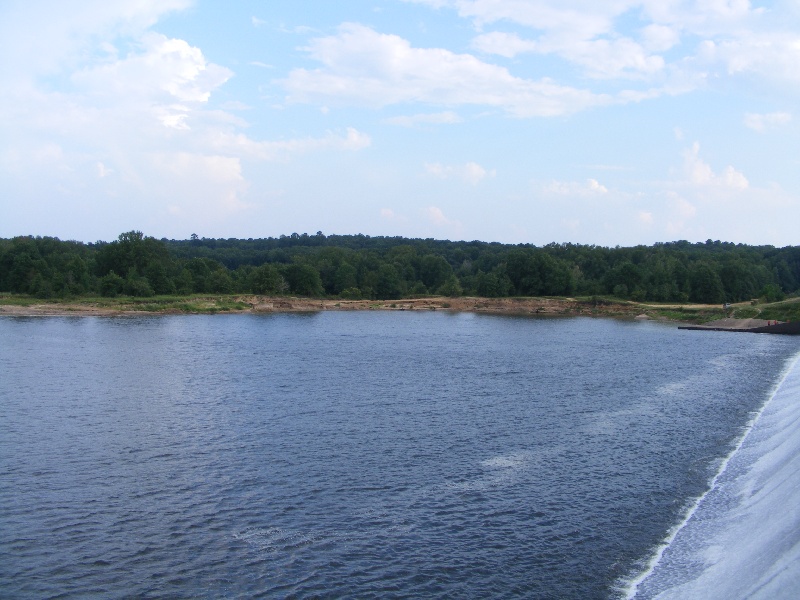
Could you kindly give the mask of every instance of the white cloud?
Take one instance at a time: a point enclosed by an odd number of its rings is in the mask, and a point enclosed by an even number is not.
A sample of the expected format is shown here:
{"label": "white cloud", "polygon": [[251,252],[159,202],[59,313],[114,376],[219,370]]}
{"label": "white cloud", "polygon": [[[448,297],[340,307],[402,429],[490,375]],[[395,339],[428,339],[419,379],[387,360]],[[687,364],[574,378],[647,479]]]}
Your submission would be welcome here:
{"label": "white cloud", "polygon": [[484,167],[474,162],[469,162],[463,165],[453,166],[448,166],[437,163],[428,163],[424,165],[425,171],[429,174],[442,179],[446,179],[454,177],[461,179],[474,186],[487,177],[496,177],[496,170],[491,170],[487,171]]}
{"label": "white cloud", "polygon": [[795,33],[786,33],[775,31],[763,33],[750,32],[745,36],[735,37],[731,39],[707,40],[701,45],[698,58],[701,64],[713,67],[718,65],[724,69],[723,73],[731,76],[744,75],[753,76],[763,80],[769,80],[797,85],[800,81],[800,70],[797,66],[800,62],[800,37]]}
{"label": "white cloud", "polygon": [[785,112],[774,112],[765,114],[747,113],[744,118],[744,124],[749,128],[760,133],[764,132],[768,129],[773,129],[789,123],[792,119],[792,114]]}
{"label": "white cloud", "polygon": [[384,122],[405,127],[412,127],[424,124],[455,124],[464,121],[457,114],[451,111],[447,111],[436,113],[425,113],[405,116],[405,115],[388,118]]}
{"label": "white cloud", "polygon": [[608,192],[607,188],[594,179],[588,179],[588,189],[593,192],[604,194]]}
{"label": "white cloud", "polygon": [[[454,0],[449,3],[463,17],[472,19],[479,28],[499,22],[511,22],[530,28],[539,36],[534,40],[524,40],[516,34],[491,32],[480,35],[473,42],[481,51],[511,57],[523,52],[532,52],[557,55],[585,69],[589,75],[596,77],[626,77],[657,73],[664,67],[664,61],[660,56],[650,55],[640,43],[615,31],[614,20],[642,2],[624,1],[589,3],[579,0],[546,0],[535,2],[525,2],[521,0]],[[648,30],[643,34],[649,47],[664,47],[667,27],[661,30]]]}
{"label": "white cloud", "polygon": [[408,222],[408,218],[402,215],[397,213],[393,210],[389,208],[381,208],[380,213],[381,217],[386,220],[395,222],[404,223]]}
{"label": "white cloud", "polygon": [[124,59],[83,69],[73,74],[72,80],[84,90],[100,96],[149,98],[158,99],[170,98],[182,102],[206,103],[213,90],[219,87],[233,75],[227,68],[207,63],[200,49],[191,46],[183,40],[168,38],[160,34],[148,33],[140,41],[140,52],[133,53]]}
{"label": "white cloud", "polygon": [[6,48],[14,48],[14,52],[0,53],[0,65],[9,77],[12,73],[27,79],[32,76],[55,72],[65,65],[71,65],[102,50],[113,53],[116,49],[109,43],[119,36],[137,37],[168,13],[183,10],[191,6],[195,0],[61,0],[57,2],[38,3],[28,2],[11,3],[3,9],[4,14],[0,22],[0,35]]}
{"label": "white cloud", "polygon": [[293,69],[286,79],[278,82],[288,91],[288,102],[332,102],[377,107],[403,103],[425,103],[443,105],[480,105],[501,108],[516,117],[551,116],[567,114],[593,106],[611,103],[611,98],[571,87],[559,85],[548,79],[533,81],[512,76],[507,69],[481,61],[469,54],[457,54],[441,48],[414,48],[407,40],[395,35],[382,34],[364,26],[350,23],[341,26],[337,35],[314,39],[306,49],[311,57],[323,64],[321,69]]}
{"label": "white cloud", "polygon": [[535,52],[538,47],[535,41],[524,40],[515,33],[497,32],[491,32],[475,37],[472,41],[472,46],[481,52],[503,56],[508,58],[512,58],[519,54],[531,52]]}
{"label": "white cloud", "polygon": [[371,143],[371,137],[353,128],[347,128],[344,136],[328,132],[325,136],[316,138],[311,137],[276,141],[260,141],[254,140],[242,133],[220,132],[213,132],[207,141],[209,146],[214,148],[218,152],[256,160],[274,160],[284,158],[293,155],[322,150],[335,150],[356,151],[369,147]]}
{"label": "white cloud", "polygon": [[[800,40],[784,7],[754,7],[749,0],[706,0],[691,3],[680,0],[612,0],[604,2],[588,2],[582,0],[407,0],[438,8],[449,7],[482,31],[473,42],[473,46],[486,53],[510,57],[526,52],[555,55],[583,70],[587,76],[599,78],[654,81],[663,88],[653,95],[683,93],[705,84],[710,71],[719,77],[743,74],[795,85],[800,81]],[[530,30],[529,40],[515,33],[483,30],[490,27],[501,27],[510,23]],[[637,30],[624,30],[624,24],[633,16],[644,24]],[[670,51],[670,62],[659,54]],[[620,99],[632,101],[630,91]]]}
{"label": "white cloud", "polygon": [[747,178],[740,172],[735,169],[731,166],[727,166],[720,175],[715,174],[710,165],[703,161],[699,156],[699,152],[700,148],[699,143],[695,142],[692,147],[684,152],[684,168],[689,181],[694,184],[705,186],[716,186],[737,189],[746,189],[750,186]]}
{"label": "white cloud", "polygon": [[105,166],[103,162],[97,162],[96,166],[97,168],[97,174],[98,178],[103,178],[107,177],[112,174],[114,171]]}
{"label": "white cloud", "polygon": [[564,182],[555,180],[543,188],[544,193],[566,196],[589,197],[608,194],[608,189],[595,179],[589,178],[584,183],[574,182]]}
{"label": "white cloud", "polygon": [[683,219],[690,219],[695,217],[697,213],[697,208],[692,204],[683,198],[676,195],[674,195],[673,207],[676,214]]}
{"label": "white cloud", "polygon": [[252,106],[236,100],[231,100],[221,104],[221,109],[228,111],[241,111],[252,110]]}
{"label": "white cloud", "polygon": [[430,206],[422,210],[423,212],[429,222],[438,227],[445,227],[459,229],[463,226],[459,221],[449,219],[440,208],[434,206]]}
{"label": "white cloud", "polygon": [[342,144],[342,148],[353,151],[363,149],[369,147],[371,144],[371,137],[368,135],[360,132],[355,129],[350,127],[351,128],[347,128],[347,135]]}
{"label": "white cloud", "polygon": [[637,218],[640,223],[644,225],[649,226],[653,225],[654,221],[654,217],[652,212],[646,211],[638,211]]}
{"label": "white cloud", "polygon": [[602,78],[638,76],[642,74],[652,74],[662,70],[666,64],[660,56],[649,55],[641,45],[629,38],[607,39],[582,39],[569,36],[562,33],[542,37],[537,41],[521,39],[517,34],[497,32],[478,35],[473,41],[473,46],[482,52],[504,56],[510,58],[522,53],[556,54],[584,68],[589,75]]}
{"label": "white cloud", "polygon": [[641,31],[642,46],[650,51],[657,52],[663,52],[669,50],[675,46],[680,42],[680,33],[676,28],[659,24],[651,24],[644,27]]}
{"label": "white cloud", "polygon": [[478,28],[498,22],[511,22],[541,31],[558,30],[579,35],[585,39],[613,33],[616,19],[627,13],[637,11],[640,19],[648,19],[659,25],[707,33],[735,28],[748,19],[759,16],[765,10],[761,8],[752,9],[749,0],[703,0],[699,2],[688,3],[677,0],[611,0],[603,2],[588,2],[584,0],[538,0],[534,2],[525,0],[405,0],[429,5],[436,8],[450,7],[456,10],[461,17],[471,19]]}
{"label": "white cloud", "polygon": [[217,155],[207,155],[187,152],[152,154],[150,163],[152,176],[159,181],[162,197],[173,201],[164,209],[173,214],[203,213],[201,217],[209,223],[255,207],[244,200],[249,186],[243,175],[241,162],[239,158]]}

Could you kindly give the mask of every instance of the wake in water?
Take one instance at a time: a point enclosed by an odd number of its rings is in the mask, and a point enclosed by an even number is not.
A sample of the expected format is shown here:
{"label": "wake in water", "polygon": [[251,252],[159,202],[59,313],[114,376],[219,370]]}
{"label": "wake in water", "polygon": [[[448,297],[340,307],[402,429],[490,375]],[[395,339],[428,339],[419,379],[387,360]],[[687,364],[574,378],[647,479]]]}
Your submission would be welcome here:
{"label": "wake in water", "polygon": [[754,418],[736,447],[722,463],[706,494],[693,503],[682,522],[672,530],[655,552],[644,571],[627,583],[621,591],[626,598],[686,599],[691,598],[713,599],[758,598],[770,599],[796,598],[800,590],[800,353],[790,361],[769,399]]}

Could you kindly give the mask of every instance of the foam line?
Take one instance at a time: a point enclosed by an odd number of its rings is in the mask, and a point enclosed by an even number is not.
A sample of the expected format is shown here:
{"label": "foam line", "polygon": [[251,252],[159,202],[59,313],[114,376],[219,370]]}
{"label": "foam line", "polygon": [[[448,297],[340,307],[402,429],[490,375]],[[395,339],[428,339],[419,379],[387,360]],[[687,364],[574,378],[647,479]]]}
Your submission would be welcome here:
{"label": "foam line", "polygon": [[639,586],[652,575],[660,562],[666,549],[670,547],[678,534],[688,523],[709,494],[715,489],[720,478],[725,472],[731,459],[738,453],[751,431],[780,389],[786,379],[800,360],[800,351],[793,357],[788,359],[779,379],[773,388],[767,400],[749,421],[735,446],[722,462],[718,471],[711,480],[707,491],[698,497],[689,506],[682,520],[676,525],[672,527],[662,542],[658,545],[643,571],[638,575],[620,587],[619,590],[626,600],[632,600],[637,595]]}

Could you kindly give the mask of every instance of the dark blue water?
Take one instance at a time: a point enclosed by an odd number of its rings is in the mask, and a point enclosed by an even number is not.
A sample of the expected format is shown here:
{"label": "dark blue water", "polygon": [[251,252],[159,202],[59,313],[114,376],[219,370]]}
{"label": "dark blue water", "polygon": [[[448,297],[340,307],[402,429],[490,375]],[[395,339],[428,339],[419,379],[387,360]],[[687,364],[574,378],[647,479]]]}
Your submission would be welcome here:
{"label": "dark blue water", "polygon": [[707,487],[799,347],[796,338],[681,331],[671,325],[587,319],[539,319],[414,312],[299,315],[0,319],[0,596],[18,598],[225,597],[602,598],[620,596],[626,580],[645,567],[653,551]]}

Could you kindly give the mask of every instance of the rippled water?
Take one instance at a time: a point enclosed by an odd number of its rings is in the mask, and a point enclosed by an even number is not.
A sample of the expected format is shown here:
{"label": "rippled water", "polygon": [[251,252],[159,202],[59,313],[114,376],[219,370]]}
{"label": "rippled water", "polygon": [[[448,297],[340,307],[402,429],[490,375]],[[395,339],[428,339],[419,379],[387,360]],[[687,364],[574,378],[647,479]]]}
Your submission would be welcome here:
{"label": "rippled water", "polygon": [[797,343],[795,338],[677,330],[673,325],[586,319],[540,319],[418,312],[365,312],[298,315],[0,319],[0,597],[328,597],[601,598],[619,596],[625,580],[640,570],[695,497],[702,493],[754,413],[763,405]]}

